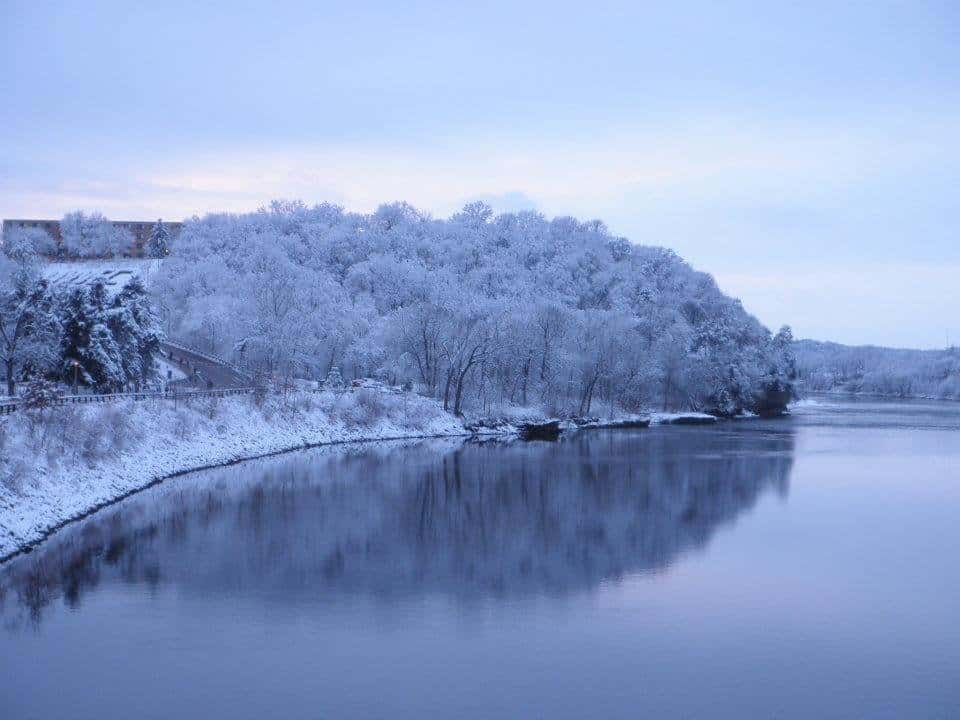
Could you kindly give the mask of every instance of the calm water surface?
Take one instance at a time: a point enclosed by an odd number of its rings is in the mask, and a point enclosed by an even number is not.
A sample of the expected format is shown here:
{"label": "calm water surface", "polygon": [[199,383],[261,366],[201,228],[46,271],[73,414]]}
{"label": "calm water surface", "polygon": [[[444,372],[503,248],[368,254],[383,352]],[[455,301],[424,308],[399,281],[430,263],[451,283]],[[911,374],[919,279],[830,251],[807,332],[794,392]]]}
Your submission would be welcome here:
{"label": "calm water surface", "polygon": [[583,433],[555,444],[471,445],[442,441],[308,451],[185,477],[140,494],[60,533],[29,555],[0,567],[0,718],[71,718],[952,718],[960,718],[960,404],[822,401],[784,420],[728,422],[717,427]]}

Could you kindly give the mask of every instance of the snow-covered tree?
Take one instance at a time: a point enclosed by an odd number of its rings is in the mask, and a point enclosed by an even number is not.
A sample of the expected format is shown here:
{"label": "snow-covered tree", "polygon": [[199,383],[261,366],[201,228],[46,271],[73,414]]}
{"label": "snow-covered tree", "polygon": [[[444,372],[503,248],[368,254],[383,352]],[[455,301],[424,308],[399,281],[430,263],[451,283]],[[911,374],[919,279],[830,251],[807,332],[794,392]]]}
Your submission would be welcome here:
{"label": "snow-covered tree", "polygon": [[162,219],[158,219],[151,232],[147,248],[147,256],[153,259],[163,259],[170,255],[170,236],[166,227],[163,223]]}
{"label": "snow-covered tree", "polygon": [[39,274],[34,264],[23,258],[16,262],[0,256],[0,361],[3,365],[6,377],[6,390],[8,395],[14,395],[17,379],[29,373],[40,374],[45,373],[56,360],[56,349],[59,329],[54,300],[46,283]]}
{"label": "snow-covered tree", "polygon": [[124,377],[123,383],[139,388],[153,380],[156,374],[156,357],[160,350],[160,346],[163,336],[158,319],[151,306],[149,296],[139,277],[134,276],[121,290],[112,301],[108,314],[108,325],[118,348]]}
{"label": "snow-covered tree", "polygon": [[329,371],[324,381],[324,388],[332,390],[338,390],[344,388],[344,380],[338,367],[334,366]]}
{"label": "snow-covered tree", "polygon": [[115,391],[122,388],[126,379],[121,351],[109,327],[110,319],[105,288],[102,283],[97,282],[92,286],[80,285],[71,292],[63,307],[62,364],[62,374],[65,382],[73,383],[75,372],[79,372],[79,379],[83,384],[96,386],[106,391]]}
{"label": "snow-covered tree", "polygon": [[348,379],[366,375],[384,375],[399,383],[412,382],[456,411],[502,403],[539,404],[559,412],[656,405],[734,413],[749,408],[769,377],[770,359],[777,354],[770,333],[736,301],[724,295],[710,276],[695,271],[669,249],[633,245],[610,234],[602,222],[562,217],[548,220],[533,211],[494,216],[487,205],[475,202],[446,220],[432,218],[403,202],[384,206],[365,216],[327,204],[310,207],[298,202],[276,202],[256,213],[211,215],[186,222],[176,252],[154,278],[169,310],[173,334],[224,355],[243,347],[244,361],[255,371],[322,377],[336,365]]}
{"label": "snow-covered tree", "polygon": [[786,381],[792,383],[797,379],[797,361],[794,349],[794,339],[792,331],[789,325],[783,325],[773,338],[772,345],[777,373]]}
{"label": "snow-covered tree", "polygon": [[67,257],[78,258],[107,258],[117,256],[128,250],[132,244],[132,237],[129,232],[115,226],[104,216],[97,212],[87,214],[82,211],[75,211],[65,215],[60,223],[63,252]]}
{"label": "snow-covered tree", "polygon": [[3,238],[3,252],[10,259],[16,261],[30,261],[42,255],[51,256],[56,253],[56,244],[53,238],[46,230],[36,227],[18,227],[7,231]]}
{"label": "snow-covered tree", "polygon": [[46,410],[56,402],[58,395],[56,384],[40,376],[30,378],[23,396],[23,401],[25,408],[37,412],[42,423],[42,421]]}
{"label": "snow-covered tree", "polygon": [[61,303],[63,326],[60,354],[61,375],[65,382],[73,383],[75,378],[82,383],[106,391],[117,391],[129,386],[140,388],[152,380],[157,372],[155,360],[163,336],[157,317],[151,306],[148,293],[138,277],[134,277],[111,299],[102,283],[76,286]]}

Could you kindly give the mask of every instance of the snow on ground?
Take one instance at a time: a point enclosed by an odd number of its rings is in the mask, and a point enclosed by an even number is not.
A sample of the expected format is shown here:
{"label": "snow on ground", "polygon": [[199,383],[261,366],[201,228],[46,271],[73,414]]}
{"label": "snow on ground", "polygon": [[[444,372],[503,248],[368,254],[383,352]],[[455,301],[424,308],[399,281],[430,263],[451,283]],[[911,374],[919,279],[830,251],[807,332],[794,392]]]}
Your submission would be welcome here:
{"label": "snow on ground", "polygon": [[655,412],[650,415],[652,424],[709,424],[717,422],[717,417],[705,413],[693,412],[673,413],[669,412]]}
{"label": "snow on ground", "polygon": [[50,409],[44,424],[22,412],[3,417],[0,429],[0,559],[41,539],[62,524],[173,474],[307,446],[362,440],[465,435],[464,425],[432,400],[408,393],[394,396],[366,389],[342,393],[291,393],[286,396],[269,396],[259,408],[250,395],[175,404],[167,400],[96,405],[66,406]]}
{"label": "snow on ground", "polygon": [[158,375],[164,382],[172,382],[188,378],[187,375],[175,364],[170,362],[160,355],[156,359]]}
{"label": "snow on ground", "polygon": [[89,284],[98,279],[103,281],[109,293],[117,292],[135,275],[139,275],[144,281],[158,266],[158,261],[144,258],[116,258],[99,260],[81,260],[45,263],[42,267],[43,274],[52,287],[68,287],[80,284]]}

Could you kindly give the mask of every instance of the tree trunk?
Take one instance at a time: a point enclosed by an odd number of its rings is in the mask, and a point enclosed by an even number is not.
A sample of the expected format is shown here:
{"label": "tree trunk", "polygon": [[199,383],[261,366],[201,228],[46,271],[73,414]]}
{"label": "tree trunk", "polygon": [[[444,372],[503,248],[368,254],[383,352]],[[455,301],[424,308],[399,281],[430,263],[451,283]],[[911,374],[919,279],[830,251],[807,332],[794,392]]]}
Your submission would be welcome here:
{"label": "tree trunk", "polygon": [[461,416],[462,394],[464,382],[466,375],[470,368],[469,364],[458,376],[456,386],[454,409],[454,415]]}
{"label": "tree trunk", "polygon": [[528,382],[530,371],[531,359],[529,355],[528,355],[523,365],[521,395],[521,404],[525,407],[527,406],[528,390]]}
{"label": "tree trunk", "polygon": [[543,381],[546,379],[548,363],[548,357],[550,349],[546,334],[544,330],[544,336],[543,351],[541,356],[540,373],[540,380]]}
{"label": "tree trunk", "polygon": [[5,361],[7,380],[7,394],[12,397],[15,395],[15,384],[13,372],[14,368],[14,361],[11,359]]}
{"label": "tree trunk", "polygon": [[598,378],[598,374],[594,374],[586,385],[584,386],[579,407],[579,416],[585,416],[589,411],[592,399],[593,390]]}
{"label": "tree trunk", "polygon": [[443,407],[444,411],[448,411],[449,403],[449,394],[454,372],[453,366],[451,366],[447,374],[447,379],[446,379],[443,397]]}

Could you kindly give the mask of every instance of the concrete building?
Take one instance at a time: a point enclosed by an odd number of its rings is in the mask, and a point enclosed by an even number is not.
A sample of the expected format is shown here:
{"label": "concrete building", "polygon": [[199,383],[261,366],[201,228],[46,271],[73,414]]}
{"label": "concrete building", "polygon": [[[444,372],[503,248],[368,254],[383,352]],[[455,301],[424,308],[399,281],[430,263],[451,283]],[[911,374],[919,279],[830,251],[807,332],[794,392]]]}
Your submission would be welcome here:
{"label": "concrete building", "polygon": [[[123,253],[123,257],[137,258],[145,256],[147,244],[156,221],[110,221],[114,227],[129,232],[133,239],[131,247]],[[3,234],[18,228],[39,228],[47,232],[54,240],[58,249],[61,245],[62,239],[59,220],[31,219],[4,219],[2,225]],[[183,224],[179,222],[163,222],[172,240],[180,233]]]}

